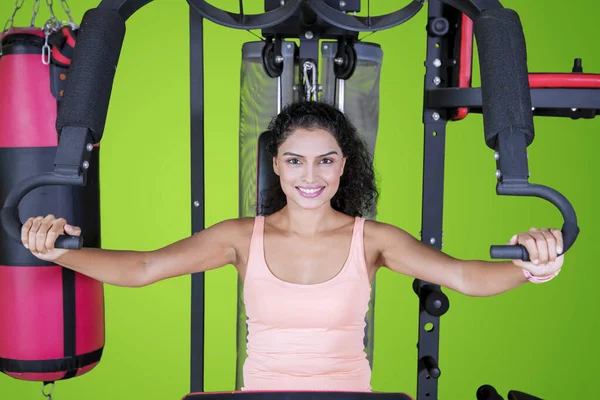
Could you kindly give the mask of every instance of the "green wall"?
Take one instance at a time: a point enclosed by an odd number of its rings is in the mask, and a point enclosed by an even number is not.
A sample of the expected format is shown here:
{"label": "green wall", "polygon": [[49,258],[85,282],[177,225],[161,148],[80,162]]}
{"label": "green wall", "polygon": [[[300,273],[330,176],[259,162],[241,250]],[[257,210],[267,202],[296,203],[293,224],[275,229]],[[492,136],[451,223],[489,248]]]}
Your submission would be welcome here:
{"label": "green wall", "polygon": [[[491,382],[503,393],[513,387],[547,399],[592,398],[599,346],[593,332],[600,319],[593,308],[595,280],[600,278],[594,246],[600,216],[595,208],[600,121],[536,118],[536,139],[529,149],[531,181],[555,187],[569,197],[578,213],[582,233],[558,279],[541,286],[531,284],[494,298],[469,298],[449,291],[451,310],[442,320],[440,399],[473,399],[477,386]],[[101,153],[101,186],[103,246],[109,249],[153,250],[190,234],[188,7],[184,0],[156,0],[131,18],[116,77]],[[56,400],[142,399],[179,399],[189,391],[190,277],[181,277],[138,289],[105,286],[107,344],[102,362],[94,371],[80,378],[59,383],[55,391]],[[382,192],[378,218],[418,235],[421,215],[422,126],[421,117],[426,11],[402,26],[370,36],[368,40],[380,43],[385,52],[382,76],[381,121],[376,161]],[[491,150],[484,145],[481,115],[471,115],[465,120],[448,126],[443,250],[458,258],[487,258],[489,245],[504,243],[515,233],[535,227],[561,227],[560,214],[545,201],[495,196],[495,164]],[[206,22],[206,224],[237,217],[237,145],[240,50],[243,42],[256,40],[250,33],[223,28]],[[566,8],[564,2],[555,0],[504,0],[503,4],[520,12],[527,39],[530,71],[570,71],[574,57],[582,57],[585,72],[600,71],[600,56],[591,38],[598,36],[594,25],[600,6],[592,0],[581,0]],[[379,274],[373,383],[374,390],[415,393],[415,376],[418,305],[409,278],[381,270]],[[206,391],[230,390],[234,388],[236,275],[232,266],[207,273]],[[40,384],[13,380],[0,375],[0,399],[40,399]],[[80,20],[85,10],[96,5],[98,0],[71,1],[74,18]],[[31,0],[17,16],[17,23],[28,24]],[[3,1],[0,7],[2,24],[12,10],[12,1]],[[216,3],[235,11],[237,0],[220,1]],[[384,3],[372,2],[373,13]],[[254,1],[253,11],[260,9],[260,1]],[[45,9],[38,21],[49,16]]]}

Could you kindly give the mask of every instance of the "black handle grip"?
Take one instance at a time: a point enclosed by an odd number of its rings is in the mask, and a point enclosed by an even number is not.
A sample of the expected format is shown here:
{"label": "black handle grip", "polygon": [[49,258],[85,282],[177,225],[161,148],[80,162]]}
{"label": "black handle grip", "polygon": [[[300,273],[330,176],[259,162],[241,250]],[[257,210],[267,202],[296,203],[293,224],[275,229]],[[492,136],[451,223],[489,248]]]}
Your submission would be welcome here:
{"label": "black handle grip", "polygon": [[[507,185],[500,183],[497,186],[497,194],[502,195],[530,196],[542,198],[550,202],[558,208],[562,215],[564,222],[561,230],[563,242],[563,249],[562,254],[566,253],[574,244],[580,231],[578,226],[576,213],[570,202],[559,192],[551,188],[541,185],[530,184],[524,185]],[[490,247],[490,257],[496,259],[520,259],[524,261],[530,261],[529,254],[524,246],[520,245],[494,245]]]}
{"label": "black handle grip", "polygon": [[503,400],[503,399],[494,387],[486,384],[479,387],[476,393],[476,396],[477,400]]}
{"label": "black handle grip", "polygon": [[510,390],[508,394],[508,400],[542,400],[542,399],[524,392],[514,390]]}
{"label": "black handle grip", "polygon": [[[18,206],[21,201],[28,193],[37,188],[43,186],[61,185],[72,186],[81,186],[85,185],[85,180],[84,176],[79,176],[75,178],[60,176],[53,173],[46,173],[37,175],[22,181],[10,191],[6,199],[3,207],[0,211],[0,220],[9,237],[20,243],[22,225],[19,215]],[[80,236],[74,236],[62,235],[55,241],[55,248],[70,249],[81,249],[83,245],[83,238]]]}
{"label": "black handle grip", "polygon": [[529,254],[525,247],[522,245],[492,245],[490,248],[490,252],[491,258],[498,259],[519,259],[525,261],[530,261]]}
{"label": "black handle grip", "polygon": [[67,249],[74,250],[78,250],[82,248],[83,244],[83,238],[80,236],[60,235],[55,242],[55,248]]}

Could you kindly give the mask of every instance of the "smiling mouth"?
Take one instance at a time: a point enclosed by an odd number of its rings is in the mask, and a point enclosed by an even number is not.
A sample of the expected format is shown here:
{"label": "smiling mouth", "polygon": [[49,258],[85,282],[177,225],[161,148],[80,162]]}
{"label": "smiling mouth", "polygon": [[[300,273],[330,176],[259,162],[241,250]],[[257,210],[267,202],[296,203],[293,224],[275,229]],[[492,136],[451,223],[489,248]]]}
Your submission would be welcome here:
{"label": "smiling mouth", "polygon": [[318,196],[324,191],[325,187],[321,186],[322,187],[296,187],[296,188],[303,197],[308,198],[314,198]]}

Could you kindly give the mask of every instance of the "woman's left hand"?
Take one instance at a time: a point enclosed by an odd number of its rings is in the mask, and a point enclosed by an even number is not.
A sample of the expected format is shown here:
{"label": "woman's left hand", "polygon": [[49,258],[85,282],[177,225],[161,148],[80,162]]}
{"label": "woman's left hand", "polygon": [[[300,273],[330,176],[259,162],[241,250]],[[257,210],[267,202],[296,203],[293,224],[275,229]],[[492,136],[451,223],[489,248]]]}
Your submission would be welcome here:
{"label": "woman's left hand", "polygon": [[522,245],[527,249],[531,262],[525,262],[519,259],[511,260],[515,265],[528,271],[535,277],[543,277],[551,275],[561,269],[564,261],[562,231],[555,229],[540,229],[532,228],[526,233],[521,233],[512,237],[508,243],[510,245]]}

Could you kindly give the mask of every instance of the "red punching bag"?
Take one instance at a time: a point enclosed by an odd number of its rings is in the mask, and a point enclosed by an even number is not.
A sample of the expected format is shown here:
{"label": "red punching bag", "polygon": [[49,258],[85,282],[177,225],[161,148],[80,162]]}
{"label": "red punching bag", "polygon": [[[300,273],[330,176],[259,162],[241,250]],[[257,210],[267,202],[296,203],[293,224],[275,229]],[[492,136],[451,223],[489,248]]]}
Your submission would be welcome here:
{"label": "red punching bag", "polygon": [[[105,339],[103,286],[100,282],[57,265],[37,259],[19,243],[12,239],[0,228],[0,372],[20,380],[51,382],[79,376],[92,370],[101,359]],[[66,28],[53,34],[50,42],[52,58],[44,49],[46,43],[44,32],[35,28],[12,28],[1,37],[2,54],[0,58],[0,165],[0,204],[4,201],[13,187],[26,178],[53,170],[58,138],[56,129],[57,107],[67,75],[71,52],[75,42],[74,30]],[[39,187],[28,194],[20,204],[19,211],[22,222],[31,216],[43,216],[49,214],[65,218],[69,223],[83,227],[85,247],[99,247],[100,228],[97,148],[89,163],[86,187],[52,186]]]}

